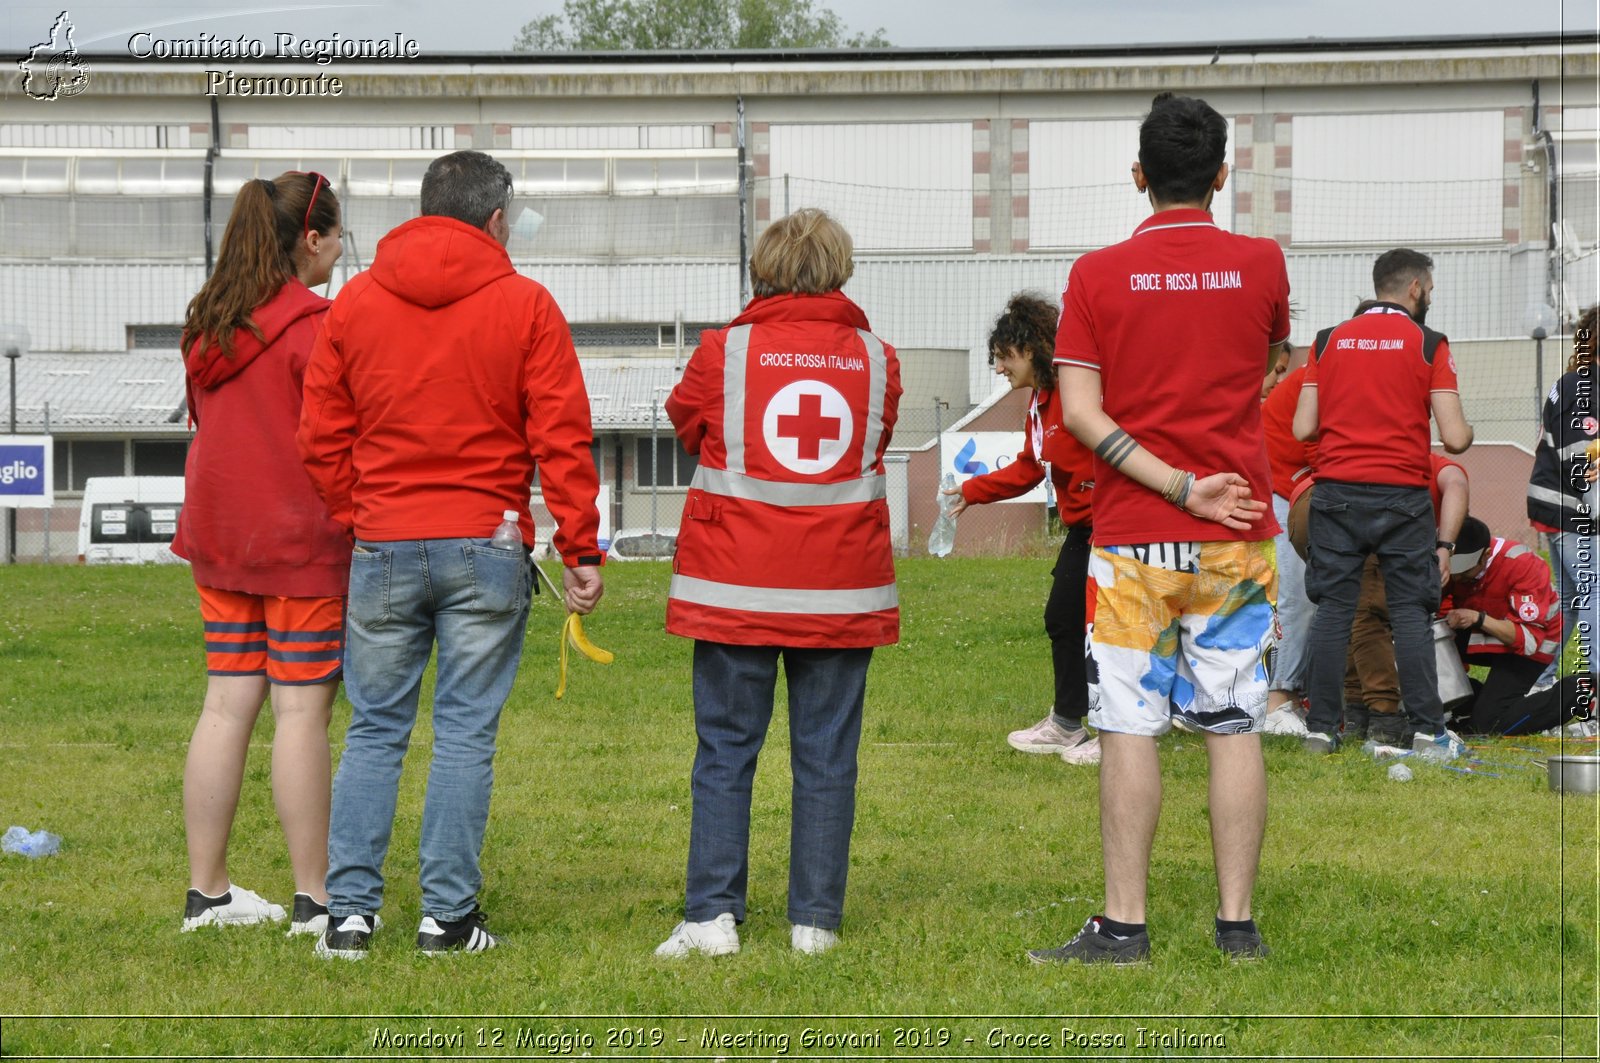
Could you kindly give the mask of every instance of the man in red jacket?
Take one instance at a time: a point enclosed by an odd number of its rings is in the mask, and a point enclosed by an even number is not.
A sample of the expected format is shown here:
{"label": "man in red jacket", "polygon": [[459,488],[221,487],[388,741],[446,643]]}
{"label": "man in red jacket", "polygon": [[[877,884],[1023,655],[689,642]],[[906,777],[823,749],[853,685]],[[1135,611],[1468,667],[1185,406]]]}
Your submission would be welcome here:
{"label": "man in red jacket", "polygon": [[[329,925],[317,953],[359,960],[375,930],[402,762],[417,712],[421,679],[436,640],[439,650],[433,711],[434,743],[420,842],[422,908],[417,946],[425,953],[494,948],[477,901],[499,714],[515,679],[529,602],[530,487],[537,464],[546,501],[559,523],[552,541],[565,562],[566,605],[587,614],[602,595],[590,409],[578,361],[562,311],[542,286],[517,274],[506,252],[512,191],[510,173],[486,154],[463,150],[433,161],[422,180],[421,215],[382,239],[372,268],[347,284],[336,298],[307,370],[299,440],[302,456],[334,519],[354,530],[344,682],[354,710],[333,791],[329,852]],[[507,549],[489,541],[508,510],[521,526],[523,545]]]}
{"label": "man in red jacket", "polygon": [[1493,536],[1483,522],[1469,516],[1463,523],[1451,565],[1453,606],[1445,620],[1458,634],[1467,664],[1488,667],[1482,684],[1474,683],[1474,698],[1453,710],[1459,730],[1475,734],[1527,734],[1559,726],[1575,715],[1586,720],[1591,715],[1592,677],[1585,675],[1567,676],[1558,686],[1530,691],[1560,648],[1561,611],[1550,568],[1540,556],[1521,543]]}

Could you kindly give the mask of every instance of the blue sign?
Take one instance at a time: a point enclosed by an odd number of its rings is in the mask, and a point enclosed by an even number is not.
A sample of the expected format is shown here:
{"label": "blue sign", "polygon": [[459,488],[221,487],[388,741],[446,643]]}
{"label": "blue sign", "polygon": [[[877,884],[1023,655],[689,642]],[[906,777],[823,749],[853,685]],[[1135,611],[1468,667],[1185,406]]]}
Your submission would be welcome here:
{"label": "blue sign", "polygon": [[0,506],[49,506],[53,502],[51,461],[52,445],[49,436],[0,436]]}

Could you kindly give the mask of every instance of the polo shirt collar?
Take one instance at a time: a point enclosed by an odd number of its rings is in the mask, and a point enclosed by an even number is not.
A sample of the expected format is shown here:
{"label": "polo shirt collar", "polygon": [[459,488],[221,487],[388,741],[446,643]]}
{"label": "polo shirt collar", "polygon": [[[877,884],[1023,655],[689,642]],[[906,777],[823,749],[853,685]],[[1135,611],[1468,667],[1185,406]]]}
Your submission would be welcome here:
{"label": "polo shirt collar", "polygon": [[1135,230],[1134,235],[1138,235],[1148,231],[1171,228],[1190,228],[1200,226],[1217,228],[1212,214],[1208,211],[1195,208],[1178,208],[1158,212],[1140,224]]}
{"label": "polo shirt collar", "polygon": [[1366,310],[1362,314],[1396,313],[1411,317],[1410,311],[1398,304],[1385,301],[1379,301],[1373,306]]}

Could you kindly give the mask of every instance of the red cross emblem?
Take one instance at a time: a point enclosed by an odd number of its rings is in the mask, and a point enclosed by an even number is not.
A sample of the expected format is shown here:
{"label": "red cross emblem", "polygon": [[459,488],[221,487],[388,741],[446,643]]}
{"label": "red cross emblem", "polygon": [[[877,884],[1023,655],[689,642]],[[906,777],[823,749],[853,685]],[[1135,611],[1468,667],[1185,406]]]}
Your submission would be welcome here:
{"label": "red cross emblem", "polygon": [[779,415],[777,419],[777,434],[782,437],[795,439],[797,443],[797,455],[801,460],[814,461],[820,457],[820,443],[839,439],[842,419],[823,415],[821,396],[816,394],[801,394],[799,398],[797,414]]}

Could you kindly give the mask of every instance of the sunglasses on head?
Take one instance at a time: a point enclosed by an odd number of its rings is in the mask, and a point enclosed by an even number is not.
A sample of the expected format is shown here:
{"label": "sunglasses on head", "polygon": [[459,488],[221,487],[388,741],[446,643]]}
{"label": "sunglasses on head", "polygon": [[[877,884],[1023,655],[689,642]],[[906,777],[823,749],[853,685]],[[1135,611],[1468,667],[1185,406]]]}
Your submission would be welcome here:
{"label": "sunglasses on head", "polygon": [[330,183],[325,176],[313,171],[291,171],[292,173],[313,177],[313,189],[303,221],[303,234],[309,236],[311,231],[309,221],[321,188]]}

